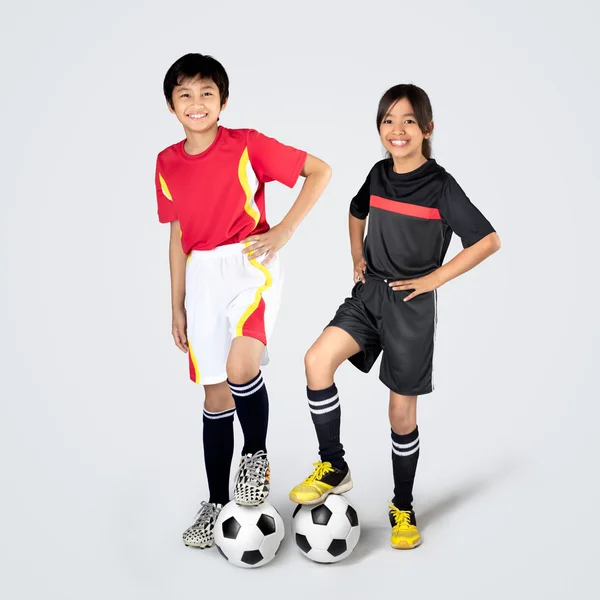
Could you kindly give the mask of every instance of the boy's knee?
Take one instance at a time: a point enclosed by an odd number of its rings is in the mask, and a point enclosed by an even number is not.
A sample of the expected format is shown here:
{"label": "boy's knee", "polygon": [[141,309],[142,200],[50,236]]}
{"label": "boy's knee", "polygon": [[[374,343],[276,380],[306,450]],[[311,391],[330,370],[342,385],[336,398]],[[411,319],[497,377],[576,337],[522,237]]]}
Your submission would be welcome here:
{"label": "boy's knee", "polygon": [[221,412],[232,408],[235,406],[231,392],[226,382],[215,385],[209,385],[205,386],[205,397],[204,408],[210,412]]}
{"label": "boy's knee", "polygon": [[250,361],[231,361],[227,363],[227,375],[229,382],[240,385],[248,382],[255,378],[261,368]]}

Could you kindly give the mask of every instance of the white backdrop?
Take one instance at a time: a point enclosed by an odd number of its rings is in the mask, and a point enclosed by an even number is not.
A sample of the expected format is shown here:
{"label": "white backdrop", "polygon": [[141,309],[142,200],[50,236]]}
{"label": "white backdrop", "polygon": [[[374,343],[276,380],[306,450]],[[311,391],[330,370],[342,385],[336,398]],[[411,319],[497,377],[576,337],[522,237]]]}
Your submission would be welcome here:
{"label": "white backdrop", "polygon": [[[568,3],[532,1],[329,2],[169,3],[153,1],[49,2],[35,0],[7,5],[1,24],[3,208],[1,222],[0,452],[2,459],[0,530],[0,596],[9,599],[167,599],[185,597],[301,598],[324,593],[353,598],[389,595],[467,599],[593,597],[597,525],[598,392],[593,382],[598,356],[597,277],[598,169],[596,108],[600,100],[597,25],[600,11],[583,0]],[[392,495],[387,395],[375,372],[367,377],[345,365],[337,378],[343,405],[343,436],[356,485],[350,496],[363,522],[363,536],[352,557],[332,568],[313,564],[297,554],[290,535],[272,565],[249,573],[229,567],[214,549],[203,553],[183,547],[180,536],[206,494],[201,449],[202,390],[187,381],[187,360],[171,342],[166,228],[157,223],[153,179],[156,152],[184,137],[178,123],[166,109],[161,87],[166,68],[181,54],[197,51],[213,55],[225,65],[231,80],[231,100],[221,122],[228,127],[251,127],[328,160],[335,174],[323,198],[284,250],[287,285],[266,377],[272,402],[269,447],[274,479],[272,500],[290,524],[289,489],[310,472],[317,446],[304,394],[303,355],[352,287],[347,222],[348,202],[383,153],[374,124],[378,98],[392,84],[414,81],[431,95],[435,118],[434,154],[497,228],[504,248],[483,266],[440,289],[435,393],[420,401],[421,456],[415,494],[424,543],[418,551],[402,553],[390,550],[386,502]],[[297,193],[273,183],[267,191],[271,224],[282,217]]]}

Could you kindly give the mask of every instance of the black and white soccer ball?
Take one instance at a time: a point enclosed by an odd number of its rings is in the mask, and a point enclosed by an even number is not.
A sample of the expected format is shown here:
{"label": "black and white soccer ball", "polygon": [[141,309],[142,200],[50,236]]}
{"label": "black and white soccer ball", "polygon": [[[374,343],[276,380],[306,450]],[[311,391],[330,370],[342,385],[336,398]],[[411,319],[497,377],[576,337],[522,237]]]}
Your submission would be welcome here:
{"label": "black and white soccer ball", "polygon": [[323,504],[315,505],[298,505],[293,514],[292,531],[297,545],[304,555],[310,559],[322,563],[329,563],[338,562],[349,556],[354,549],[360,536],[360,524],[356,511],[343,495],[329,495]]}
{"label": "black and white soccer ball", "polygon": [[284,523],[278,511],[267,501],[257,506],[240,506],[232,501],[225,505],[218,516],[215,526],[215,543],[220,553],[233,565],[245,568],[253,568],[262,566],[270,562],[276,555],[284,536]]}

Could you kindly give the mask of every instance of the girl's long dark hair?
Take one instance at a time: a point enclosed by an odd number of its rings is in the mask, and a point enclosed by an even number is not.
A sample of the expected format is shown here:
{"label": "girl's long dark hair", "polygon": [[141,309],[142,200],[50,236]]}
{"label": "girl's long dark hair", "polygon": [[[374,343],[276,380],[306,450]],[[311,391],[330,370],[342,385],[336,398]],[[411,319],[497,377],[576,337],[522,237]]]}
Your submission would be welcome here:
{"label": "girl's long dark hair", "polygon": [[[378,133],[385,116],[394,104],[400,100],[406,98],[412,106],[415,114],[417,123],[424,134],[429,132],[428,128],[433,121],[433,113],[430,99],[424,90],[412,84],[400,84],[393,87],[386,91],[380,100],[377,115],[377,127]],[[422,152],[427,159],[431,158],[432,152],[431,139],[423,139]]]}

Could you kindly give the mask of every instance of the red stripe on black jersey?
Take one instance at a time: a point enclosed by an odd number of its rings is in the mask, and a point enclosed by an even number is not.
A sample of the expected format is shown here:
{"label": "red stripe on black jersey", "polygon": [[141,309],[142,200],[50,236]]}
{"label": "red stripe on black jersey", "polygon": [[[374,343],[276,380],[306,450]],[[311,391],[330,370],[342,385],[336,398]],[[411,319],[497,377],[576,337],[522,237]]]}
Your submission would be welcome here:
{"label": "red stripe on black jersey", "polygon": [[350,212],[355,218],[362,219],[369,217],[368,232],[364,244],[364,254],[367,265],[367,273],[383,279],[397,280],[414,278],[426,275],[442,265],[453,231],[459,236],[465,248],[474,244],[494,230],[490,223],[472,203],[451,175],[432,158],[410,173],[396,173],[391,157],[376,163],[350,205]]}
{"label": "red stripe on black jersey", "polygon": [[399,214],[431,220],[441,220],[441,215],[439,209],[435,208],[430,208],[418,205],[383,198],[375,195],[370,195],[370,206]]}

